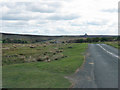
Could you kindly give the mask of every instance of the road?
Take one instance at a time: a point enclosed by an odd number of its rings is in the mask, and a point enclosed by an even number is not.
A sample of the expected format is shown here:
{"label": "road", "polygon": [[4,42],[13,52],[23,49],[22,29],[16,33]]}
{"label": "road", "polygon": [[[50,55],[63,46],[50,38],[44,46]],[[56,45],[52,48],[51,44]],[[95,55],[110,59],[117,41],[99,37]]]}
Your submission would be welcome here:
{"label": "road", "polygon": [[118,60],[120,59],[118,55],[118,49],[115,48],[105,44],[90,44],[89,43],[87,52],[86,56],[86,60],[82,67],[78,70],[78,72],[71,76],[70,75],[70,79],[73,83],[73,88],[118,88]]}

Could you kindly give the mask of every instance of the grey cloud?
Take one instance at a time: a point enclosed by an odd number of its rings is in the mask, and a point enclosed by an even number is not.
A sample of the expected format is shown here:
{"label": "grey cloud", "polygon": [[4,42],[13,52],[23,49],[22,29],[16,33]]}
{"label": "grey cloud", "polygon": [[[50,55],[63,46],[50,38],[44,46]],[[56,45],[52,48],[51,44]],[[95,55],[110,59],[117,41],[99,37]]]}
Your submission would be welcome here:
{"label": "grey cloud", "polygon": [[78,24],[80,23],[70,23],[71,26],[89,26],[87,25],[97,26],[106,25],[108,21],[104,20],[100,22],[98,21],[93,21],[85,22]]}
{"label": "grey cloud", "polygon": [[118,9],[104,9],[106,10],[102,10],[102,12],[106,12],[113,13],[118,12]]}
{"label": "grey cloud", "polygon": [[58,2],[47,3],[48,6],[51,6],[55,8],[60,8],[62,5],[61,1],[56,1]]}
{"label": "grey cloud", "polygon": [[[8,8],[8,9],[7,13],[4,14],[17,14],[24,13],[24,11],[27,12],[26,9],[27,5],[29,5],[29,3],[23,2],[25,3],[21,2],[15,2],[17,3],[13,2],[5,3],[7,2],[1,4],[1,8],[4,7]],[[3,10],[4,12],[4,9]]]}
{"label": "grey cloud", "polygon": [[101,25],[101,23],[97,22],[87,22],[88,25],[96,25],[94,26],[98,25]]}
{"label": "grey cloud", "polygon": [[39,14],[41,15],[33,16],[29,14],[33,14],[35,15],[35,12],[46,13],[52,13],[56,11],[56,9],[60,7],[61,5],[60,3],[56,2],[10,2],[12,3],[8,2],[10,3],[6,2],[2,2],[4,3],[0,3],[1,6],[0,7],[4,7],[4,6],[8,8],[10,10],[6,11],[8,12],[2,13],[2,18],[0,19],[5,20],[17,20],[15,21],[19,20],[23,20],[26,21],[34,19],[35,20],[41,20],[45,18],[47,17],[43,14]]}
{"label": "grey cloud", "polygon": [[80,16],[75,15],[71,14],[72,15],[53,15],[47,18],[50,20],[71,20],[79,18]]}
{"label": "grey cloud", "polygon": [[27,10],[34,12],[47,13],[54,13],[61,5],[62,4],[56,3],[49,3],[45,2],[47,3],[43,2],[45,3],[39,3],[39,1],[36,5],[36,3],[31,3],[27,6]]}
{"label": "grey cloud", "polygon": [[81,24],[72,23],[69,25],[74,26],[84,26]]}
{"label": "grey cloud", "polygon": [[[2,27],[40,27],[41,25],[45,25],[47,22],[43,20],[40,21],[39,20],[35,20],[36,22],[33,23],[33,25],[32,25],[28,21],[25,21],[25,20],[11,20],[11,21],[10,20],[3,20],[1,25],[2,25]],[[10,22],[9,22],[10,21]],[[11,22],[12,21],[12,22]]]}
{"label": "grey cloud", "polygon": [[9,8],[14,9],[18,8],[21,9],[21,7],[29,5],[31,2],[4,2],[0,3],[0,4],[2,7],[5,6]]}
{"label": "grey cloud", "polygon": [[40,7],[42,8],[35,7],[33,8],[29,8],[30,11],[34,12],[47,13],[52,13],[56,10],[52,9],[48,9],[44,8]]}
{"label": "grey cloud", "polygon": [[24,13],[22,11],[29,12],[33,12],[48,13],[52,13],[56,11],[58,7],[59,8],[61,5],[61,4],[56,2],[52,3],[44,2],[13,2],[9,3],[11,2],[7,3],[6,2],[4,3],[0,3],[1,7],[4,7],[5,6],[10,9],[8,13],[11,14]]}
{"label": "grey cloud", "polygon": [[106,20],[104,20],[100,22],[96,21],[86,22],[87,25],[96,25],[94,26],[106,25],[108,21]]}
{"label": "grey cloud", "polygon": [[21,27],[28,26],[28,23],[24,21],[20,21],[14,22],[3,21],[2,26],[3,27]]}
{"label": "grey cloud", "polygon": [[61,34],[69,34],[69,32],[66,32],[68,31],[63,28],[56,28],[56,31],[58,31],[60,35]]}
{"label": "grey cloud", "polygon": [[10,14],[2,16],[2,20],[28,20],[32,19],[32,17],[19,15],[12,14],[8,15]]}

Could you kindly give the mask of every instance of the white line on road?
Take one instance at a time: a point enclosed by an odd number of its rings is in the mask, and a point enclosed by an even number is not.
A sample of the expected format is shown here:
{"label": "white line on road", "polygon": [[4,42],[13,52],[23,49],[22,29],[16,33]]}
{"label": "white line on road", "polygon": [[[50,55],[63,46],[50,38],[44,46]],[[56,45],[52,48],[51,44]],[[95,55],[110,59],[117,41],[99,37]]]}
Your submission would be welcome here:
{"label": "white line on road", "polygon": [[120,57],[119,56],[112,53],[108,51],[99,44],[97,45],[99,46],[105,51],[115,57],[119,59],[120,59]]}

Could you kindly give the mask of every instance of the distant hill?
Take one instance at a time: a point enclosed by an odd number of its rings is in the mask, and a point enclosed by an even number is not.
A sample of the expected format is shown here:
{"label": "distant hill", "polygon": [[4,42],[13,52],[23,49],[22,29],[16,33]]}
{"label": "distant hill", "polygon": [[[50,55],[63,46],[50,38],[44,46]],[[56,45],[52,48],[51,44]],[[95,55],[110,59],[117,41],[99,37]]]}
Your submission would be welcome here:
{"label": "distant hill", "polygon": [[53,36],[39,35],[33,35],[21,34],[17,34],[5,33],[1,33],[2,35],[2,40],[7,39],[8,38],[12,40],[13,39],[21,40],[25,40],[29,42],[37,42],[35,41],[40,42],[44,41],[53,40],[60,39],[62,36],[62,39],[66,38],[64,39],[77,38],[86,38],[90,37],[88,38],[97,37],[118,37],[115,35],[85,35],[87,34],[83,35],[65,35],[57,36]]}
{"label": "distant hill", "polygon": [[37,42],[35,41],[39,42],[43,41],[52,40],[60,37],[58,36],[48,36],[36,35],[32,35],[18,34],[12,34],[6,33],[2,33],[2,38],[3,40],[8,38],[11,39],[24,40],[31,42]]}

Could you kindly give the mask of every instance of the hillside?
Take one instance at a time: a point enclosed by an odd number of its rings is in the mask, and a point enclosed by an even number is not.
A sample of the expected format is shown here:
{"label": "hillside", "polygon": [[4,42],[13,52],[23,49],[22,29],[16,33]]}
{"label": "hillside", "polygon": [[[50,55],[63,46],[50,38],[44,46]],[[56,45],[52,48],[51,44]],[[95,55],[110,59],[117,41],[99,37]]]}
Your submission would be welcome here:
{"label": "hillside", "polygon": [[90,38],[101,37],[118,37],[114,35],[113,36],[107,35],[85,35],[87,34],[83,35],[68,35],[54,36],[40,35],[35,35],[21,34],[17,34],[5,33],[1,33],[2,35],[2,40],[6,39],[15,40],[13,39],[20,40],[24,40],[31,43],[37,42],[41,42],[50,40],[65,41],[69,41],[70,40],[84,38],[82,39],[86,38]]}
{"label": "hillside", "polygon": [[57,36],[49,36],[35,35],[30,35],[18,34],[14,34],[2,33],[2,38],[3,40],[8,38],[11,39],[25,40],[31,42],[36,42],[37,41],[38,42],[43,41],[52,40],[58,38],[59,38],[59,36],[55,37]]}

